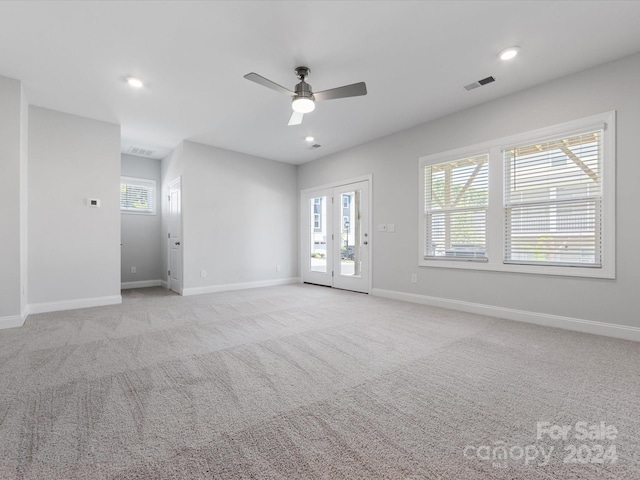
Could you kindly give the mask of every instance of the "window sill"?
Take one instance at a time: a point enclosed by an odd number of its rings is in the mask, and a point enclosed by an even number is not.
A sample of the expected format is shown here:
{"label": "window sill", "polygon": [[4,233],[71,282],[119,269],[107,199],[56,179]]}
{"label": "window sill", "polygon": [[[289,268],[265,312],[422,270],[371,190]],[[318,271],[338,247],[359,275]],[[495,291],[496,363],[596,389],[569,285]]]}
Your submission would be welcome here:
{"label": "window sill", "polygon": [[420,257],[419,262],[419,267],[436,268],[444,268],[468,270],[491,271],[497,272],[555,276],[580,277],[610,279],[615,279],[615,269],[603,267],[602,268],[570,266],[528,265],[496,263],[497,262],[466,260],[468,261],[454,260],[426,260]]}
{"label": "window sill", "polygon": [[155,212],[145,212],[127,211],[121,210],[120,212],[121,214],[130,215],[140,215],[151,216],[155,216],[158,214]]}

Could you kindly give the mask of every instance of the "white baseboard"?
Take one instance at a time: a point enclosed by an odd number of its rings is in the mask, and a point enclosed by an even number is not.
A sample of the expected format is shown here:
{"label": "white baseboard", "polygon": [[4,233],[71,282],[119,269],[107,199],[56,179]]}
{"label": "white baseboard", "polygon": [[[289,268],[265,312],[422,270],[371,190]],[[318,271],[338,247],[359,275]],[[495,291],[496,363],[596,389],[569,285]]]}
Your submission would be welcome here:
{"label": "white baseboard", "polygon": [[61,301],[37,303],[28,305],[29,314],[45,313],[48,312],[86,308],[118,304],[122,304],[122,299],[121,295],[117,295],[111,296],[90,298]]}
{"label": "white baseboard", "polygon": [[374,288],[370,294],[376,296],[422,304],[511,320],[559,328],[581,332],[618,338],[627,340],[640,341],[640,328],[561,316],[474,303],[456,300]]}
{"label": "white baseboard", "polygon": [[161,286],[162,284],[162,280],[156,280],[137,281],[129,282],[125,282],[121,283],[121,289],[128,289],[141,288]]}
{"label": "white baseboard", "polygon": [[164,280],[160,280],[160,286],[167,289],[169,288],[168,282]]}
{"label": "white baseboard", "polygon": [[20,315],[16,315],[12,316],[8,316],[0,317],[0,329],[4,329],[11,328],[20,327],[23,325],[26,318]]}
{"label": "white baseboard", "polygon": [[12,328],[19,327],[23,326],[24,323],[29,314],[29,306],[27,305],[20,315],[0,317],[0,329]]}
{"label": "white baseboard", "polygon": [[183,296],[187,296],[210,293],[214,293],[226,291],[238,290],[256,288],[283,285],[296,283],[300,283],[300,278],[296,277],[291,277],[289,278],[279,279],[260,281],[248,282],[232,284],[214,285],[202,287],[184,288],[182,294]]}

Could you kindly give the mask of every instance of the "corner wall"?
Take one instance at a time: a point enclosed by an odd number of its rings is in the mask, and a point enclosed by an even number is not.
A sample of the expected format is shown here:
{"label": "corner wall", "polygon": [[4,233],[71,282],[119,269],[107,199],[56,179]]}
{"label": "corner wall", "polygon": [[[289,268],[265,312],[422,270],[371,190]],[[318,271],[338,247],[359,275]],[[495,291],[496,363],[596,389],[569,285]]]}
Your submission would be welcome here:
{"label": "corner wall", "polygon": [[[242,288],[297,282],[297,211],[296,166],[191,142],[184,141],[182,156],[184,169],[182,187],[183,253],[184,295]],[[201,270],[206,270],[206,277],[201,276]]]}
{"label": "corner wall", "polygon": [[21,118],[20,141],[20,279],[21,307],[22,317],[26,319],[28,312],[28,128],[28,113],[29,107],[27,99],[23,91],[21,97]]}
{"label": "corner wall", "polygon": [[0,328],[14,327],[22,325],[26,316],[25,291],[26,246],[23,235],[27,230],[23,223],[26,218],[26,203],[24,199],[26,192],[26,182],[22,177],[26,164],[26,151],[24,147],[26,115],[24,95],[19,81],[0,76],[0,167],[2,171],[2,187],[0,191],[0,235],[2,247],[0,258],[0,319]]}
{"label": "corner wall", "polygon": [[[640,340],[640,317],[637,313],[636,297],[640,280],[640,258],[637,254],[640,235],[636,198],[640,173],[637,149],[637,137],[640,130],[640,93],[637,80],[640,76],[640,53],[496,100],[298,167],[298,187],[302,189],[372,173],[373,177],[373,224],[395,223],[396,233],[373,231],[373,288],[378,294],[512,318]],[[611,280],[418,267],[418,157],[479,143],[600,113],[617,110],[617,279]],[[411,284],[411,273],[418,274],[418,284]]]}
{"label": "corner wall", "polygon": [[[32,106],[29,110],[29,163],[28,167],[29,199],[28,243],[29,311],[33,313],[120,303],[120,219],[119,196],[120,158],[120,126]],[[88,208],[87,198],[98,198],[101,202],[100,208]]]}

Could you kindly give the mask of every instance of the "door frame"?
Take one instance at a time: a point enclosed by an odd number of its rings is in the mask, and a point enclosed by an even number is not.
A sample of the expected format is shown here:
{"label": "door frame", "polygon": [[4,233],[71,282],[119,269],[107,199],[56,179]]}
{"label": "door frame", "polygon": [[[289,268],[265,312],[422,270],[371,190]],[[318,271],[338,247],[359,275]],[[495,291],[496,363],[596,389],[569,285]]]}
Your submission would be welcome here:
{"label": "door frame", "polygon": [[368,200],[367,204],[368,212],[368,217],[369,247],[367,250],[368,272],[366,276],[368,287],[367,294],[371,293],[372,289],[373,255],[373,193],[373,175],[369,174],[361,176],[306,188],[300,190],[299,203],[300,208],[299,215],[299,233],[300,237],[299,242],[299,274],[300,282],[304,284],[304,269],[307,262],[305,255],[305,248],[306,236],[303,229],[309,227],[305,222],[305,211],[302,207],[305,195],[316,191],[332,189],[355,183],[366,181],[368,182]]}

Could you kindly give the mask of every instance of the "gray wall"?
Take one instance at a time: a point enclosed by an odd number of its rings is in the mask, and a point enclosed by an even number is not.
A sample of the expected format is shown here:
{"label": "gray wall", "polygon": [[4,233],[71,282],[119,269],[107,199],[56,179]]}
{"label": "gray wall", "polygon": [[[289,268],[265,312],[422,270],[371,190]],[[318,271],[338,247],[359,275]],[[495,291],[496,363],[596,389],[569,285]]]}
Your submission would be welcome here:
{"label": "gray wall", "polygon": [[[296,170],[295,166],[191,142],[185,141],[183,147],[182,219],[183,225],[184,289],[221,285],[292,278],[297,276],[297,207]],[[200,278],[200,270],[207,270],[207,278]],[[280,271],[275,270],[280,264]]]}
{"label": "gray wall", "polygon": [[21,176],[26,160],[22,138],[26,134],[22,131],[24,110],[22,103],[24,99],[19,81],[0,76],[0,167],[2,171],[2,187],[0,191],[0,240],[2,247],[0,259],[0,321],[5,317],[13,317],[20,316],[24,310],[22,296],[24,283],[23,268],[20,261],[24,259],[23,251],[25,246],[20,234],[26,229],[21,223],[26,213],[23,211],[25,204],[23,198],[26,185]]}
{"label": "gray wall", "polygon": [[[156,215],[149,215],[121,213],[121,282],[157,281],[165,278],[161,274],[162,270],[161,213],[160,195],[161,189],[161,164],[159,160],[129,155],[121,155],[121,175],[125,176],[148,179],[156,181]],[[136,267],[136,274],[131,274],[131,267]]]}
{"label": "gray wall", "polygon": [[[640,322],[635,301],[640,283],[640,258],[637,254],[640,229],[636,208],[640,165],[637,150],[637,138],[640,131],[640,54],[607,64],[457,113],[299,167],[298,186],[302,189],[373,173],[373,224],[396,223],[396,233],[373,231],[373,284],[375,288],[610,323],[640,327]],[[609,280],[418,267],[418,157],[458,148],[611,110],[617,110],[617,279]],[[410,284],[411,273],[418,273],[418,284]]]}
{"label": "gray wall", "polygon": [[[29,304],[46,304],[50,302],[66,302],[109,297],[113,299],[120,296],[120,220],[119,197],[120,157],[120,126],[32,106],[29,110],[29,160],[28,171],[29,193],[29,218],[28,227],[29,249]],[[88,208],[86,198],[97,198],[101,200],[101,208]]]}

